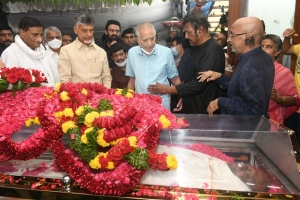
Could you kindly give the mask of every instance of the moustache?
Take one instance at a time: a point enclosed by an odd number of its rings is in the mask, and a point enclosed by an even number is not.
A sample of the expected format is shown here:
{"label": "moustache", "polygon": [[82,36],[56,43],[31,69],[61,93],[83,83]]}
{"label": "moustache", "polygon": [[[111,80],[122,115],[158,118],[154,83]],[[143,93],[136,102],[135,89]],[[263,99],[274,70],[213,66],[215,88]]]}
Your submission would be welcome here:
{"label": "moustache", "polygon": [[3,42],[11,42],[12,43],[14,41],[10,40],[6,40]]}

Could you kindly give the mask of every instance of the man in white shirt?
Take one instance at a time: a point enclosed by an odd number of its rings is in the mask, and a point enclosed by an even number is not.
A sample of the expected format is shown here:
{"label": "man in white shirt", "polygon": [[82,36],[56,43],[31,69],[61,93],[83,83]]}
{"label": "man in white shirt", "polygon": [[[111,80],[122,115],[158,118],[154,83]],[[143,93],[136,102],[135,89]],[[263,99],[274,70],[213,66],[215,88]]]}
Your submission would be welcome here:
{"label": "man in white shirt", "polygon": [[58,62],[59,56],[61,45],[62,47],[62,36],[60,31],[57,27],[51,26],[50,26],[46,28],[44,32],[44,40],[48,47],[48,48],[46,51],[46,55],[50,57],[54,62],[57,66]]}
{"label": "man in white shirt", "polygon": [[14,67],[29,68],[38,70],[42,72],[46,77],[48,81],[47,86],[53,86],[59,81],[59,77],[57,67],[50,59],[49,57],[45,56],[45,50],[42,44],[43,30],[42,24],[36,19],[29,17],[23,17],[19,24],[19,35],[15,35],[15,43],[13,43],[3,52],[1,56],[1,60],[5,63],[6,67]]}
{"label": "man in white shirt", "polygon": [[200,188],[215,189],[239,191],[255,191],[264,192],[268,190],[269,181],[266,175],[260,170],[254,166],[240,162],[241,163],[228,163],[215,157],[211,156],[195,151],[183,148],[171,146],[158,145],[156,152],[160,154],[165,153],[169,155],[174,155],[178,161],[178,165],[177,169],[168,171],[167,172],[158,170],[148,169],[140,181],[141,184],[167,186],[177,186],[189,188]]}

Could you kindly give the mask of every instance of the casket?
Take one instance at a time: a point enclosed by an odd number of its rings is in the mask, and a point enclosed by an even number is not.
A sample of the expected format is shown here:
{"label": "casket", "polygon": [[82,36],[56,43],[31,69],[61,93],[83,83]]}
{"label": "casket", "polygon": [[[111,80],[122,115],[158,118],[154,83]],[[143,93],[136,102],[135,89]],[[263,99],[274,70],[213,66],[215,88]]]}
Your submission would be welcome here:
{"label": "casket", "polygon": [[[222,159],[222,155],[213,149],[221,150],[227,157],[232,158],[234,162],[241,162],[253,165],[264,172],[268,180],[267,191],[238,190],[230,188],[228,182],[220,183],[221,187],[217,187],[210,183],[211,179],[197,183],[199,176],[193,176],[190,169],[181,170],[180,173],[163,172],[163,177],[161,182],[152,183],[153,177],[146,172],[141,181],[143,184],[136,185],[135,189],[118,198],[141,199],[208,199],[227,198],[260,199],[264,198],[277,199],[300,199],[300,180],[299,171],[297,167],[298,156],[300,155],[299,149],[294,132],[263,117],[257,116],[195,115],[179,115],[176,117],[183,118],[191,125],[185,128],[169,130],[165,129],[160,133],[159,144],[168,147],[173,147],[186,149],[192,146],[199,148],[205,154]],[[100,197],[81,188],[79,183],[74,182],[71,178],[56,165],[52,151],[47,151],[38,158],[25,161],[3,161],[0,165],[0,180],[1,196],[7,197],[34,199],[73,199],[77,198],[88,199],[100,198]],[[35,125],[30,127],[24,127],[18,132],[13,134],[11,138],[15,141],[21,141],[25,139],[39,127]],[[183,184],[185,177],[189,177],[190,182],[194,185]],[[63,144],[68,145],[66,138],[63,137]],[[177,180],[176,182],[168,181],[168,179]],[[182,164],[181,160],[179,159],[178,165]],[[252,183],[244,183],[246,186]]]}

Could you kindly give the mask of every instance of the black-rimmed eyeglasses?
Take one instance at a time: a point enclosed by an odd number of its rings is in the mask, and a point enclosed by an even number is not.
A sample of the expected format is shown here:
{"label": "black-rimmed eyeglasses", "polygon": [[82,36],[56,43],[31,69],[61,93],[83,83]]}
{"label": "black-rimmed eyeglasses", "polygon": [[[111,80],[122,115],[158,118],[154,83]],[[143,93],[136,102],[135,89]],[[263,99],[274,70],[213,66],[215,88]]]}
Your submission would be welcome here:
{"label": "black-rimmed eyeglasses", "polygon": [[229,33],[229,38],[234,39],[234,37],[246,34],[248,33],[244,33],[236,34]]}

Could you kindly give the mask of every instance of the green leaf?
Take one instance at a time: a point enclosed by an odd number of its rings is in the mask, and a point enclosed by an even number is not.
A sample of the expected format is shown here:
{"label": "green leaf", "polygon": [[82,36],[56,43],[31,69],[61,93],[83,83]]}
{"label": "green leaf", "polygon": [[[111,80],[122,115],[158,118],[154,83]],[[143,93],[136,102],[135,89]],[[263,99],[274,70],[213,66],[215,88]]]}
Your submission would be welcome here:
{"label": "green leaf", "polygon": [[98,104],[97,108],[98,112],[102,112],[108,110],[112,110],[113,108],[113,106],[111,105],[109,100],[107,99],[101,99]]}
{"label": "green leaf", "polygon": [[85,120],[85,116],[89,113],[93,111],[95,111],[95,109],[92,109],[94,108],[88,106],[84,106],[84,109],[80,116],[79,115],[77,124],[83,124]]}
{"label": "green leaf", "polygon": [[136,148],[134,151],[126,155],[124,158],[129,163],[137,169],[147,169],[149,167],[148,164],[148,151],[145,149],[140,148]]}
{"label": "green leaf", "polygon": [[8,81],[4,79],[0,79],[0,92],[6,92],[9,86],[9,82]]}

